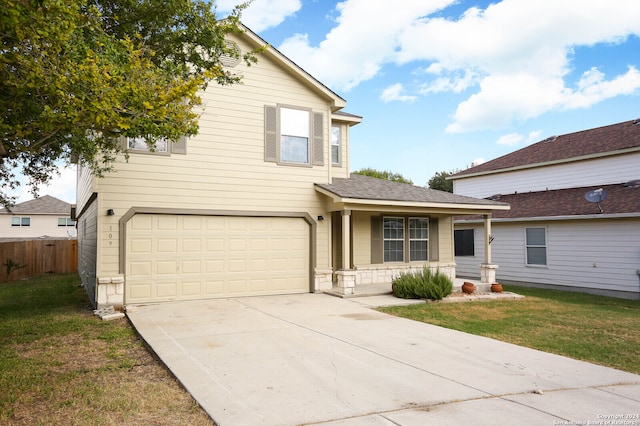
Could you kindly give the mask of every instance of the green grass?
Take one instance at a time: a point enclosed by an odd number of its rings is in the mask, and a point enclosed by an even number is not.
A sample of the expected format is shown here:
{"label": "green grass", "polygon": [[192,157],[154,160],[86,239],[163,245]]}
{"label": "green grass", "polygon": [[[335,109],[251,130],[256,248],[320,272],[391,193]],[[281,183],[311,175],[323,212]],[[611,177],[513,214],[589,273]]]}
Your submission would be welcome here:
{"label": "green grass", "polygon": [[42,276],[0,285],[0,424],[21,425],[41,424],[114,425],[165,424],[185,424],[212,425],[211,420],[146,349],[127,320],[103,321],[93,315],[87,296],[76,274]]}
{"label": "green grass", "polygon": [[520,300],[486,301],[455,303],[434,303],[397,307],[381,308],[380,310],[394,315],[500,340],[516,344],[640,374],[640,301],[612,298],[572,292],[505,286],[505,290],[527,296]]}

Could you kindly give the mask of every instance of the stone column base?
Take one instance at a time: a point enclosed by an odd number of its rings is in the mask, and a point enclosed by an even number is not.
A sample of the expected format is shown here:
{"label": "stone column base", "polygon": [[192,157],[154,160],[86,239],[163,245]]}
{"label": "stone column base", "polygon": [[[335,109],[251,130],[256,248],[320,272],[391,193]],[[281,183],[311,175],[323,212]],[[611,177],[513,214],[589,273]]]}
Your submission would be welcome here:
{"label": "stone column base", "polygon": [[498,265],[494,264],[480,264],[481,274],[481,283],[496,283],[496,269],[498,269]]}
{"label": "stone column base", "polygon": [[338,290],[341,294],[346,295],[350,295],[354,293],[357,272],[352,270],[340,270],[336,272]]}
{"label": "stone column base", "polygon": [[110,306],[122,307],[124,303],[124,276],[117,276],[115,277],[99,277],[97,280],[97,305],[99,309]]}

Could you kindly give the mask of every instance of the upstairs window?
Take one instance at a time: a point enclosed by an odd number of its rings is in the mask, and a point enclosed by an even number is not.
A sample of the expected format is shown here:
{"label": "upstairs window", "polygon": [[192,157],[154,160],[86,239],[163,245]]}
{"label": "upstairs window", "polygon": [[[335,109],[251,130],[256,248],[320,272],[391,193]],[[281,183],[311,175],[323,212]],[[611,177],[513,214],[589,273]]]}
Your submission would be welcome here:
{"label": "upstairs window", "polygon": [[332,126],[331,139],[331,161],[333,165],[340,165],[341,161],[340,154],[341,146],[340,142],[341,138],[340,126]]}
{"label": "upstairs window", "polygon": [[161,139],[157,140],[153,148],[148,144],[145,138],[137,137],[139,138],[125,138],[126,142],[125,146],[128,152],[153,154],[157,155],[186,154],[186,138],[182,137],[176,142],[171,142],[165,139]]}
{"label": "upstairs window", "polygon": [[323,129],[324,118],[322,113],[316,113],[304,108],[265,106],[265,161],[286,165],[304,165],[308,166],[324,164],[324,133]]}
{"label": "upstairs window", "polygon": [[60,227],[64,227],[75,226],[75,224],[76,222],[70,218],[66,218],[63,217],[59,218],[58,219],[58,226]]}
{"label": "upstairs window", "polygon": [[309,164],[310,160],[309,149],[310,123],[310,111],[286,108],[280,108],[280,160],[284,163],[294,163]]}
{"label": "upstairs window", "polygon": [[538,228],[525,228],[526,246],[526,264],[529,266],[546,266],[547,264],[546,230],[543,226]]}
{"label": "upstairs window", "polygon": [[11,226],[14,227],[29,227],[30,225],[30,217],[20,217],[14,216],[12,217]]}

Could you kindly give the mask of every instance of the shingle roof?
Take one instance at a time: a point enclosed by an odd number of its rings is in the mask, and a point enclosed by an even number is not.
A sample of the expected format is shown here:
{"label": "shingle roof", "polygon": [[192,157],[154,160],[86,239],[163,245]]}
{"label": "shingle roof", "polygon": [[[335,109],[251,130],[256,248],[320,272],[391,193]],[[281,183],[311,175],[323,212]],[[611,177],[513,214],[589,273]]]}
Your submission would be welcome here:
{"label": "shingle roof", "polygon": [[334,178],[332,184],[316,184],[316,186],[324,189],[342,198],[386,201],[415,202],[449,204],[460,204],[490,206],[505,206],[505,203],[482,199],[474,198],[407,184],[355,174],[351,174],[349,178]]}
{"label": "shingle roof", "polygon": [[[511,204],[510,211],[496,211],[491,215],[495,219],[512,219],[569,216],[588,216],[602,214],[608,215],[627,214],[640,214],[640,185],[628,187],[622,184],[606,185],[523,193],[519,193],[500,196],[499,201]],[[599,203],[603,211],[601,213],[597,204],[586,201],[585,194],[590,191],[601,188],[606,192],[606,198]],[[468,216],[457,218],[469,220],[474,218]]]}
{"label": "shingle roof", "polygon": [[549,138],[511,153],[463,171],[453,175],[454,178],[462,177],[472,174],[492,172],[517,167],[529,166],[543,163],[565,161],[581,157],[615,152],[623,150],[636,148],[640,149],[640,120],[633,120],[624,122]]}
{"label": "shingle roof", "polygon": [[44,196],[17,204],[11,208],[11,212],[8,212],[4,209],[0,209],[0,214],[53,214],[69,216],[71,209],[71,204],[67,203],[64,201],[49,195],[44,195]]}

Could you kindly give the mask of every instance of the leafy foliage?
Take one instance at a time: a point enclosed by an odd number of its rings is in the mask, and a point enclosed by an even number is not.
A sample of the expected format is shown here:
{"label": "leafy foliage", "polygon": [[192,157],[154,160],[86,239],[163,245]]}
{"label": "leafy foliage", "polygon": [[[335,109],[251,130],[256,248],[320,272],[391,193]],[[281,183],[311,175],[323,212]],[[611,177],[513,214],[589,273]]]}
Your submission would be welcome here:
{"label": "leafy foliage", "polygon": [[[196,93],[213,80],[218,84],[235,84],[241,77],[226,72],[219,61],[222,55],[241,56],[233,45],[225,43],[225,35],[241,31],[238,18],[246,4],[238,6],[227,19],[218,22],[211,4],[203,0],[184,0],[168,2],[157,0],[6,0],[0,11],[0,110],[2,114],[0,125],[0,178],[4,188],[12,189],[18,186],[14,170],[19,168],[29,178],[34,194],[39,185],[47,182],[56,170],[59,161],[68,162],[73,157],[79,157],[98,175],[108,171],[116,155],[122,152],[120,137],[143,137],[152,146],[159,140],[177,141],[181,136],[192,136],[198,132],[198,116],[193,109],[202,103]],[[255,51],[242,56],[248,65],[256,61]],[[0,191],[0,203],[8,206],[12,199]]]}
{"label": "leafy foliage", "polygon": [[451,294],[453,287],[453,282],[448,276],[438,270],[434,272],[426,266],[422,271],[402,273],[392,281],[392,286],[393,292],[396,297],[410,299],[426,299],[439,300]]}
{"label": "leafy foliage", "polygon": [[453,193],[453,180],[447,180],[448,177],[458,172],[454,170],[449,172],[445,171],[437,172],[428,182],[428,187],[432,189]]}
{"label": "leafy foliage", "polygon": [[364,168],[352,173],[366,176],[397,182],[409,184],[413,184],[413,182],[400,174],[389,171],[381,171],[371,168]]}

